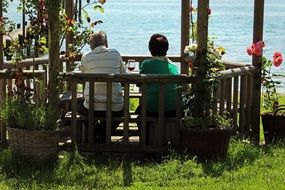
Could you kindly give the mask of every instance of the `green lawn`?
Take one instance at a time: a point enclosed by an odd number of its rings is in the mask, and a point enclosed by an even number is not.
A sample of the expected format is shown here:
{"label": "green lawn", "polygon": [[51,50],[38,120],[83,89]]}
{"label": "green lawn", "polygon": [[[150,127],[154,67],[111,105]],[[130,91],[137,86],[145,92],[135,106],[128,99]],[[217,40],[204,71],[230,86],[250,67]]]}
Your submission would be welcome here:
{"label": "green lawn", "polygon": [[232,140],[228,156],[225,160],[221,161],[199,163],[192,158],[182,155],[171,153],[168,156],[145,159],[130,156],[126,158],[123,154],[115,155],[103,154],[89,156],[89,158],[81,157],[77,152],[73,153],[61,152],[60,157],[56,163],[50,164],[31,163],[31,162],[12,155],[9,150],[5,150],[0,153],[0,190],[11,189],[98,189],[172,189],[207,189],[211,190],[216,189],[253,189],[260,190],[285,189],[285,151],[284,144],[280,142],[270,146],[264,146],[260,147],[252,144],[246,141],[238,141]]}
{"label": "green lawn", "polygon": [[[193,158],[183,155],[172,153],[166,156],[159,156],[144,158],[133,156],[125,156],[121,154],[97,154],[86,157],[81,156],[76,152],[61,152],[58,160],[54,163],[35,163],[17,156],[12,155],[9,150],[4,150],[0,151],[0,190],[12,189],[42,189],[98,189],[102,190],[106,189],[122,189],[131,190],[142,189],[146,190],[153,189],[165,189],[169,190],[182,189],[189,189],[218,190],[222,189],[241,190],[280,190],[285,189],[285,144],[281,142],[270,145],[260,146],[254,145],[248,141],[243,141],[232,139],[230,146],[228,157],[224,160],[199,163]],[[134,110],[137,103],[134,99],[131,103],[130,109]],[[281,102],[285,105],[285,97],[281,97]]]}
{"label": "green lawn", "polygon": [[[283,94],[282,93],[279,97],[279,104],[281,105],[285,105],[285,95]],[[264,109],[264,107],[262,107],[262,101],[261,104],[261,113],[263,113],[267,111],[267,110]],[[261,102],[263,99],[264,98],[261,98]]]}

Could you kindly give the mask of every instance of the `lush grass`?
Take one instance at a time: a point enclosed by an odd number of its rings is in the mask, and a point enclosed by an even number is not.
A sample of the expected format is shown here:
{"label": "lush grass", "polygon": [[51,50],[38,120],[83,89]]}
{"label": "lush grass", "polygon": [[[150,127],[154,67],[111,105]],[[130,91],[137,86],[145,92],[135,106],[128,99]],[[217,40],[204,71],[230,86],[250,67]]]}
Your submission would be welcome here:
{"label": "lush grass", "polygon": [[228,156],[225,160],[200,163],[189,157],[172,153],[167,156],[161,157],[152,157],[152,160],[129,156],[120,155],[98,154],[88,158],[80,156],[77,152],[73,153],[62,152],[57,162],[53,164],[33,163],[19,157],[12,155],[9,150],[5,150],[0,153],[0,189],[106,189],[207,189],[263,189],[285,189],[285,151],[284,144],[280,143],[270,146],[259,147],[246,142],[232,140]]}
{"label": "lush grass", "polygon": [[[285,105],[285,95],[283,94],[280,95],[278,100],[280,105]],[[261,113],[268,112],[268,110],[267,110],[263,107],[262,106],[262,101],[261,103]],[[261,102],[263,99],[264,98],[261,98]]]}
{"label": "lush grass", "polygon": [[[285,144],[280,142],[269,146],[257,146],[245,141],[238,141],[232,140],[228,157],[224,160],[200,163],[193,158],[183,155],[171,153],[167,156],[159,157],[153,157],[146,159],[118,154],[97,154],[87,157],[82,157],[76,152],[61,152],[58,160],[54,163],[36,163],[14,155],[8,150],[0,151],[0,190],[21,189],[84,189],[127,189],[131,190],[140,189],[146,190],[153,189],[164,189],[168,190],[185,189],[201,189],[209,190],[232,189],[269,190],[273,189],[280,190],[285,189]],[[134,110],[137,104],[136,100],[131,100],[130,109]],[[285,96],[281,97],[281,104],[285,104]]]}

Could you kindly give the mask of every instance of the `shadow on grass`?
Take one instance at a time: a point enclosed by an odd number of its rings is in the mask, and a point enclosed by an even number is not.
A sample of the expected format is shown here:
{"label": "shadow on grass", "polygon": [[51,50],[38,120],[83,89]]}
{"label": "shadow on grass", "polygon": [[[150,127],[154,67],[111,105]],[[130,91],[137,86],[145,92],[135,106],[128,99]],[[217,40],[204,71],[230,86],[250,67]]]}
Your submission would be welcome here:
{"label": "shadow on grass", "polygon": [[202,163],[203,171],[206,174],[210,176],[217,177],[223,174],[224,171],[231,171],[236,170],[245,166],[250,165],[262,157],[267,156],[272,154],[272,147],[277,146],[277,147],[284,146],[284,142],[280,141],[277,141],[273,144],[264,146],[260,146],[254,145],[248,141],[246,140],[242,140],[244,141],[237,140],[239,141],[234,142],[231,143],[227,157],[223,160],[211,161]]}
{"label": "shadow on grass", "polygon": [[53,177],[54,169],[56,165],[56,161],[51,162],[47,162],[33,161],[20,155],[11,152],[10,149],[1,150],[0,157],[1,173],[5,175],[7,179],[18,179],[16,180],[10,180],[13,181],[9,183],[12,187],[12,189],[20,189],[21,187],[24,183],[28,183],[33,180],[33,181],[37,181],[38,183],[50,181]]}

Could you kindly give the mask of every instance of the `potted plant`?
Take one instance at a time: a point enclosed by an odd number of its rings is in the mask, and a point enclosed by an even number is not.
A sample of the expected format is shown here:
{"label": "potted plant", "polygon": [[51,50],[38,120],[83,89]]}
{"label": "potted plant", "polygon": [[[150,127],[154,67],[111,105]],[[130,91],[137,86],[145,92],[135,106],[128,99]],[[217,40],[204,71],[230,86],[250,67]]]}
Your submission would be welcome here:
{"label": "potted plant", "polygon": [[190,90],[185,97],[185,104],[184,117],[182,120],[182,145],[186,152],[197,156],[199,160],[204,160],[222,158],[226,156],[230,140],[231,132],[231,120],[226,113],[222,115],[213,112],[215,102],[214,99],[214,93],[217,89],[219,84],[217,71],[224,68],[221,59],[223,52],[223,48],[221,47],[216,48],[213,41],[208,42],[208,48],[207,59],[203,63],[198,65],[198,61],[200,61],[199,54],[196,53],[196,46],[194,43],[187,46],[185,52],[194,57],[193,64],[193,67],[191,62],[190,66],[197,70],[194,75],[196,79]]}
{"label": "potted plant", "polygon": [[[231,121],[227,114],[218,114],[213,111],[214,105],[216,103],[214,99],[214,93],[217,89],[219,84],[218,75],[219,77],[218,70],[223,70],[224,66],[222,61],[222,57],[225,52],[224,48],[220,46],[215,46],[213,39],[208,39],[208,35],[204,36],[204,41],[205,45],[202,44],[203,39],[198,39],[199,37],[197,31],[197,22],[193,22],[193,14],[191,14],[197,10],[191,7],[190,14],[191,27],[190,32],[190,45],[186,46],[184,52],[189,55],[190,61],[189,66],[192,70],[192,74],[196,78],[189,91],[184,98],[185,102],[184,117],[182,120],[181,136],[183,149],[188,153],[197,156],[199,160],[204,160],[222,158],[226,156],[229,144],[231,132]],[[211,14],[211,10],[207,8],[206,13]]]}
{"label": "potted plant", "polygon": [[263,101],[263,107],[265,112],[261,114],[265,139],[269,142],[276,138],[285,138],[285,105],[279,105],[279,96],[277,91],[277,87],[280,83],[280,81],[274,79],[271,70],[272,64],[276,67],[280,66],[283,60],[283,55],[279,52],[275,52],[271,60],[262,55],[262,51],[266,44],[262,41],[258,41],[258,42],[251,45],[247,50],[248,55],[262,56],[261,75],[261,80]]}
{"label": "potted plant", "polygon": [[59,135],[56,129],[58,124],[58,115],[54,109],[45,103],[45,98],[37,97],[37,99],[32,99],[33,90],[26,86],[24,81],[27,77],[27,73],[23,73],[21,69],[18,71],[11,71],[12,78],[15,78],[15,88],[10,90],[1,107],[0,114],[1,119],[7,127],[8,135],[8,143],[12,150],[12,151],[20,154],[28,158],[42,161],[56,158],[58,151]]}

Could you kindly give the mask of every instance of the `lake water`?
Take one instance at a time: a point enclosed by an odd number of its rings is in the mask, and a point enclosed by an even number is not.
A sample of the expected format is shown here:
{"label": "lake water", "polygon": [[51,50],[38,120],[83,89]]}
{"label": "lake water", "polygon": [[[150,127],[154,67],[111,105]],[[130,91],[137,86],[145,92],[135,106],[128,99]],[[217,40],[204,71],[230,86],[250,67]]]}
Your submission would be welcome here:
{"label": "lake water", "polygon": [[[108,0],[104,6],[105,10],[105,14],[93,13],[91,7],[87,10],[90,12],[91,20],[101,19],[104,23],[96,27],[105,31],[108,36],[109,46],[118,49],[123,54],[149,54],[148,49],[148,41],[150,36],[154,33],[163,33],[168,37],[170,44],[170,48],[168,54],[179,54],[180,50],[180,13],[181,5],[180,0]],[[251,58],[245,52],[246,47],[250,45],[252,41],[253,25],[253,14],[254,0],[210,0],[210,6],[212,13],[209,22],[209,34],[216,38],[215,43],[226,47],[226,52],[224,59],[247,63],[251,63]],[[285,54],[285,0],[265,0],[264,39],[266,46],[264,50],[264,56],[271,57],[275,51],[279,51]],[[18,3],[14,1],[10,6],[8,15],[13,15],[16,22],[20,22],[21,18],[20,14],[17,15],[15,8]],[[272,69],[279,74],[285,74],[285,62],[281,67]],[[197,8],[197,0],[193,0],[193,6]],[[83,51],[90,51],[87,46]],[[283,84],[285,80],[281,79]]]}

